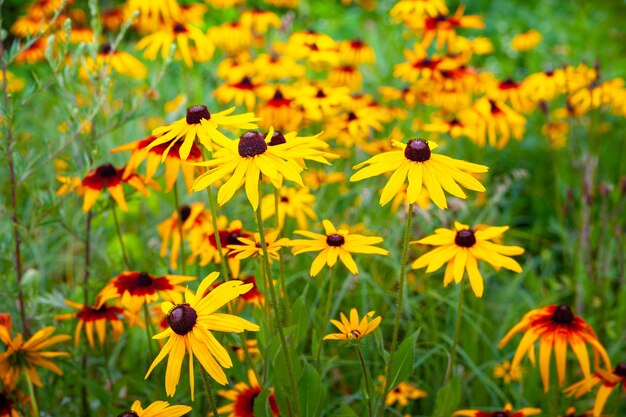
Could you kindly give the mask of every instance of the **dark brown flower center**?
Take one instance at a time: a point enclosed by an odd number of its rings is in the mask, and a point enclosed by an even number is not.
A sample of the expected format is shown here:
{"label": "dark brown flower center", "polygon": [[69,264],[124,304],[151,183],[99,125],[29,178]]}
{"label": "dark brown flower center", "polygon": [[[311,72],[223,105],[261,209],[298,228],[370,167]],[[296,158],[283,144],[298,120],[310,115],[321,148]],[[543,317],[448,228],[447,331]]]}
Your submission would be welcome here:
{"label": "dark brown flower center", "polygon": [[428,145],[427,141],[420,139],[412,139],[408,142],[404,152],[405,157],[410,160],[416,162],[424,162],[430,159],[431,155],[431,151]]}
{"label": "dark brown flower center", "polygon": [[462,247],[469,248],[476,244],[476,239],[474,233],[471,229],[462,230],[457,232],[455,238],[455,244]]}
{"label": "dark brown flower center", "polygon": [[263,136],[259,132],[255,131],[250,131],[241,135],[238,147],[238,151],[241,157],[252,157],[263,154],[267,149],[267,145]]}
{"label": "dark brown flower center", "polygon": [[348,121],[353,121],[357,119],[358,118],[354,112],[350,112],[348,115]]}
{"label": "dark brown flower center", "polygon": [[318,89],[318,90],[315,96],[317,98],[323,98],[327,97],[323,90],[322,89]]}
{"label": "dark brown flower center", "polygon": [[112,165],[112,164],[108,163],[102,165],[97,168],[96,169],[96,173],[99,177],[104,178],[110,178],[115,176],[117,172],[116,168]]}
{"label": "dark brown flower center", "polygon": [[502,411],[498,411],[491,414],[491,417],[508,417],[508,413]]}
{"label": "dark brown flower center", "polygon": [[101,46],[100,51],[100,52],[104,54],[108,54],[111,52],[112,48],[110,44],[109,43],[105,43]]}
{"label": "dark brown flower center", "polygon": [[138,417],[138,414],[133,411],[126,411],[122,413],[117,417]]}
{"label": "dark brown flower center", "polygon": [[197,312],[188,304],[179,304],[172,309],[167,316],[166,320],[171,329],[177,334],[183,336],[191,331],[196,323],[197,319]]}
{"label": "dark brown flower center", "polygon": [[280,90],[281,89],[277,89],[272,99],[275,100],[283,100],[284,98],[284,96]]}
{"label": "dark brown flower center", "polygon": [[232,245],[235,244],[239,244],[241,243],[239,239],[240,235],[240,233],[238,232],[230,232],[227,239],[228,244]]}
{"label": "dark brown flower center", "polygon": [[136,280],[136,285],[140,287],[146,287],[151,285],[152,283],[152,277],[148,274],[144,272],[142,272],[137,275]]}
{"label": "dark brown flower center", "polygon": [[614,371],[614,374],[623,378],[626,378],[626,363],[621,363],[617,365]]}
{"label": "dark brown flower center", "polygon": [[330,246],[338,247],[343,245],[345,242],[345,237],[336,233],[327,236],[326,243]]}
{"label": "dark brown flower center", "polygon": [[570,307],[566,305],[559,305],[553,313],[552,318],[552,322],[559,324],[568,324],[572,323],[574,319],[574,315],[572,312]]}
{"label": "dark brown flower center", "polygon": [[289,202],[289,198],[285,196],[281,196],[280,199],[281,202],[283,203],[287,203]]}
{"label": "dark brown flower center", "polygon": [[199,124],[203,118],[204,119],[209,120],[211,117],[210,113],[207,107],[203,105],[197,105],[187,108],[186,119],[187,124]]}
{"label": "dark brown flower center", "polygon": [[182,205],[184,206],[181,206],[179,211],[181,220],[184,222],[188,219],[191,213],[191,209],[190,206],[186,205]]}
{"label": "dark brown flower center", "polygon": [[183,33],[187,32],[186,26],[180,23],[176,23],[173,28],[174,33]]}
{"label": "dark brown flower center", "polygon": [[284,136],[281,132],[275,131],[272,136],[270,141],[268,144],[269,146],[273,146],[286,143],[286,140]]}

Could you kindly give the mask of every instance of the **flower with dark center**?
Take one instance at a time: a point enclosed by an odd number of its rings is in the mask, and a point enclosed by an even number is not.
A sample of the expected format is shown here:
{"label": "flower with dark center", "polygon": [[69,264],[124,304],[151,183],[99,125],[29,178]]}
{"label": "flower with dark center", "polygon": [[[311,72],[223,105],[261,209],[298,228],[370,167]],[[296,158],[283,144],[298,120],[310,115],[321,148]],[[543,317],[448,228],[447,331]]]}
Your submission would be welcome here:
{"label": "flower with dark center", "polygon": [[319,88],[315,96],[317,98],[326,98],[327,96],[323,90]]}
{"label": "flower with dark center", "polygon": [[[217,312],[229,302],[248,292],[254,286],[238,280],[228,280],[207,293],[207,289],[218,279],[219,273],[213,272],[203,279],[194,293],[186,291],[184,303],[174,304],[168,301],[161,303],[161,311],[167,311],[166,320],[168,327],[160,333],[154,335],[154,339],[166,339],[162,349],[150,366],[145,378],[149,376],[158,364],[169,356],[165,377],[165,389],[168,396],[174,396],[180,378],[181,370],[185,357],[188,353],[192,362],[195,356],[206,372],[221,385],[225,385],[229,382],[223,368],[231,368],[233,364],[226,350],[213,334],[214,331],[240,333],[246,330],[253,331],[261,330],[258,326],[240,317],[230,314]],[[191,382],[191,398],[194,399],[194,384]]]}
{"label": "flower with dark center", "polygon": [[74,319],[78,321],[77,330],[75,333],[75,346],[79,345],[83,328],[89,345],[93,349],[95,346],[95,340],[94,333],[97,338],[97,340],[101,346],[105,344],[107,335],[105,331],[100,331],[110,325],[112,332],[113,339],[116,341],[120,338],[124,330],[124,325],[122,320],[124,313],[124,309],[119,307],[111,306],[97,300],[94,306],[85,305],[68,300],[64,300],[67,305],[77,310],[72,313],[63,314],[55,316],[55,320],[67,320]]}
{"label": "flower with dark center", "polygon": [[457,232],[455,237],[455,241],[456,245],[466,248],[470,248],[476,244],[476,239],[474,233],[471,229],[462,230]]}
{"label": "flower with dark center", "polygon": [[509,416],[508,413],[506,413],[502,411],[499,411],[492,413],[491,417],[507,417]]}
{"label": "flower with dark center", "polygon": [[185,25],[180,23],[176,23],[173,27],[173,32],[177,34],[186,33],[187,31],[187,29]]}
{"label": "flower with dark center", "polygon": [[178,304],[168,314],[166,320],[171,329],[177,334],[183,336],[190,332],[196,324],[197,318],[198,316],[196,310],[188,304]]}
{"label": "flower with dark center", "polygon": [[136,280],[136,285],[140,287],[146,287],[151,285],[153,281],[151,276],[144,272],[142,272],[137,275]]}
{"label": "flower with dark center", "polygon": [[181,221],[184,222],[188,219],[191,213],[191,207],[188,205],[182,205],[179,210],[180,216]]}
{"label": "flower with dark center", "polygon": [[574,320],[574,315],[572,312],[570,307],[566,305],[559,305],[555,310],[552,316],[552,321],[558,324],[566,325],[571,324]]}
{"label": "flower with dark center", "polygon": [[[574,352],[585,380],[589,381],[593,377],[591,373],[589,355],[587,345],[592,348],[595,357],[596,374],[601,375],[603,371],[602,366],[607,370],[612,368],[608,354],[598,339],[596,333],[582,317],[575,315],[567,305],[551,305],[533,310],[524,315],[521,321],[510,330],[499,343],[499,348],[505,346],[517,332],[525,332],[514,356],[511,367],[516,368],[527,353],[531,359],[535,356],[535,343],[539,342],[540,371],[545,393],[550,389],[550,360],[553,352],[555,357],[559,386],[563,385],[566,373],[567,353],[568,343]],[[602,358],[604,365],[600,366],[598,358]],[[584,381],[585,388],[590,387]]]}
{"label": "flower with dark center", "polygon": [[436,248],[420,256],[411,266],[416,269],[427,267],[427,272],[433,272],[446,265],[446,270],[444,276],[444,287],[453,282],[460,284],[466,272],[472,289],[475,295],[480,298],[484,292],[484,282],[477,261],[484,261],[497,269],[504,268],[520,273],[523,268],[510,256],[521,255],[525,250],[518,246],[506,246],[492,242],[491,240],[502,235],[510,227],[506,226],[495,227],[491,226],[481,226],[479,230],[475,230],[466,225],[456,221],[453,230],[442,228],[436,230],[435,234],[420,239],[416,243],[436,246]]}
{"label": "flower with dark center", "polygon": [[353,112],[349,112],[348,115],[347,120],[349,121],[353,121],[358,119],[357,115]]}
{"label": "flower with dark center", "polygon": [[238,146],[238,152],[240,156],[244,158],[248,158],[263,154],[267,150],[268,146],[263,137],[259,132],[255,131],[249,131],[240,136],[240,140]]}
{"label": "flower with dark center", "polygon": [[306,230],[298,230],[294,232],[309,239],[292,239],[289,244],[293,246],[292,253],[296,255],[307,252],[319,252],[317,256],[312,262],[310,272],[310,276],[316,276],[325,265],[333,267],[338,259],[352,274],[358,274],[358,268],[351,254],[369,254],[388,255],[388,251],[375,245],[381,243],[384,239],[374,236],[366,236],[358,234],[354,234],[345,229],[341,229],[337,230],[333,224],[328,220],[323,220],[325,234],[312,233]]}
{"label": "flower with dark center", "polygon": [[341,246],[345,244],[345,239],[342,235],[335,233],[332,234],[327,236],[326,241],[326,243],[330,246],[337,247]]}
{"label": "flower with dark center", "polygon": [[424,162],[429,160],[431,156],[431,151],[427,141],[420,139],[412,139],[408,141],[408,142],[404,151],[404,156],[408,159],[415,162]]}
{"label": "flower with dark center", "polygon": [[202,120],[211,120],[211,115],[207,107],[203,105],[196,105],[188,108],[186,115],[186,120],[187,124],[191,125],[196,124],[200,124]]}
{"label": "flower with dark center", "polygon": [[359,340],[371,333],[378,327],[382,319],[380,316],[374,317],[375,312],[371,311],[367,313],[360,319],[356,309],[352,308],[349,314],[349,318],[342,313],[340,313],[340,317],[341,321],[335,320],[331,320],[331,322],[339,331],[339,333],[332,333],[324,336],[323,340],[335,340],[350,341]]}
{"label": "flower with dark center", "polygon": [[271,138],[270,143],[269,141],[268,146],[275,146],[277,145],[286,143],[286,140],[284,136],[281,132],[277,131],[275,131]]}
{"label": "flower with dark center", "polygon": [[280,198],[280,202],[285,203],[289,203],[289,198],[285,196],[281,196]]}

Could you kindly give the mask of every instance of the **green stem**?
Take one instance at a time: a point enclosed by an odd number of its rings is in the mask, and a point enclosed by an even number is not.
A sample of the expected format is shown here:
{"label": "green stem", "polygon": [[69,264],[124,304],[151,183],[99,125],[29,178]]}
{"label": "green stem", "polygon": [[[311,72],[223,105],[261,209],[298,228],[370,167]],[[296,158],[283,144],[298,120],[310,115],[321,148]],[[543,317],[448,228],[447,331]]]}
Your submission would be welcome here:
{"label": "green stem", "polygon": [[445,377],[444,384],[445,386],[450,380],[452,375],[452,371],[454,366],[454,362],[459,336],[460,330],[460,326],[462,319],[463,297],[464,292],[463,289],[463,283],[459,287],[458,305],[457,307],[455,329],[453,341],[451,349],[450,357]]}
{"label": "green stem", "polygon": [[390,388],[389,385],[389,375],[392,361],[397,347],[399,330],[403,307],[404,290],[406,275],[406,269],[408,253],[408,249],[413,213],[413,204],[409,204],[408,209],[403,240],[401,264],[401,269],[398,281],[397,306],[392,336],[392,342],[388,361],[387,365],[385,381],[381,403],[378,409],[378,416],[382,416],[384,412],[386,398]]}
{"label": "green stem", "polygon": [[34,417],[39,417],[40,415],[34,388],[31,380],[29,376],[28,372],[24,372],[25,377],[29,395],[32,407],[32,413]]}
{"label": "green stem", "polygon": [[356,350],[361,366],[366,385],[367,401],[368,407],[369,417],[373,417],[372,393],[371,386],[371,380],[370,375],[365,363],[361,350],[359,345],[356,345]]}
{"label": "green stem", "polygon": [[180,261],[182,274],[186,276],[186,266],[185,247],[183,233],[183,220],[181,219],[180,204],[179,196],[178,191],[178,184],[174,182],[173,190],[175,205],[177,213],[177,223],[178,231],[180,238]]}
{"label": "green stem", "polygon": [[152,339],[150,329],[150,324],[151,324],[149,311],[147,302],[144,302],[143,307],[144,316],[146,332],[148,347],[151,361],[154,357],[153,354]]}
{"label": "green stem", "polygon": [[[279,250],[280,281],[282,291],[285,296],[283,299],[284,310],[285,314],[285,321],[290,323],[291,319],[291,309],[289,299],[287,296],[287,286],[285,276],[285,271],[282,247]],[[280,194],[279,189],[274,188],[274,202],[275,210],[276,228],[278,231],[278,239],[280,239],[282,234],[282,229],[280,224],[279,211],[279,206]]]}
{"label": "green stem", "polygon": [[[262,261],[263,266],[262,270],[269,287],[270,297],[277,327],[281,343],[294,402],[295,404],[295,415],[300,416],[300,404],[297,386],[293,371],[289,350],[289,346],[285,337],[283,329],[283,321],[281,320],[278,299],[272,278],[269,263],[269,258],[265,238],[261,209],[260,204],[255,211],[259,232],[261,245],[263,254]],[[259,181],[258,191],[260,201],[262,196],[262,181]]]}
{"label": "green stem", "polygon": [[215,401],[211,393],[212,389],[212,385],[210,381],[206,379],[205,371],[204,373],[201,369],[201,374],[204,384],[205,389],[208,399],[211,410],[214,417],[219,417],[219,415]]}
{"label": "green stem", "polygon": [[[321,322],[322,324],[320,330],[320,337],[323,337],[328,323],[330,319],[331,310],[332,306],[332,298],[334,287],[334,271],[335,269],[334,266],[329,268],[328,277],[329,282],[325,307],[323,315]],[[316,363],[317,367],[317,370],[321,372],[321,358],[323,350],[323,343],[320,341],[317,353]]]}
{"label": "green stem", "polygon": [[123,261],[124,265],[127,270],[130,270],[130,264],[125,245],[122,232],[121,230],[120,223],[118,219],[116,210],[115,205],[113,201],[111,201],[110,207],[114,220],[117,234],[121,249]]}
{"label": "green stem", "polygon": [[207,187],[207,191],[211,214],[212,223],[214,231],[214,235],[220,261],[220,266],[224,281],[228,281],[230,278],[228,268],[227,259],[225,258],[219,234],[218,219],[218,212],[216,202],[213,196],[212,184]]}

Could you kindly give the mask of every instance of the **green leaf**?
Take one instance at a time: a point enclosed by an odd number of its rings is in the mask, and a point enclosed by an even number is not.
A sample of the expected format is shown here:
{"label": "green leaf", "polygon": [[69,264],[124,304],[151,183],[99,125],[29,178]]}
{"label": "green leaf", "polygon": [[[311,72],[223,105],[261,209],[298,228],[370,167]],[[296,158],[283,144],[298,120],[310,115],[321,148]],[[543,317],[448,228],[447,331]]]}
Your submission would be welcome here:
{"label": "green leaf", "polygon": [[415,354],[415,349],[418,337],[422,329],[418,329],[418,330],[405,339],[400,345],[394,355],[390,366],[389,383],[389,388],[391,389],[401,382],[407,379],[412,372]]}
{"label": "green leaf", "polygon": [[439,417],[448,417],[456,410],[461,398],[461,383],[459,377],[453,377],[450,381],[439,390],[435,402],[435,412],[432,416]]}
{"label": "green leaf", "polygon": [[270,407],[269,397],[271,393],[269,391],[265,390],[258,395],[254,400],[254,417],[271,417],[272,413]]}
{"label": "green leaf", "polygon": [[339,410],[336,414],[333,415],[336,417],[358,417],[358,416],[355,411],[345,404],[341,404]]}
{"label": "green leaf", "polygon": [[326,386],[322,383],[320,375],[312,365],[308,363],[305,366],[304,374],[299,384],[298,390],[299,392],[302,416],[307,417],[316,417],[322,414],[321,412],[326,401],[327,395]]}

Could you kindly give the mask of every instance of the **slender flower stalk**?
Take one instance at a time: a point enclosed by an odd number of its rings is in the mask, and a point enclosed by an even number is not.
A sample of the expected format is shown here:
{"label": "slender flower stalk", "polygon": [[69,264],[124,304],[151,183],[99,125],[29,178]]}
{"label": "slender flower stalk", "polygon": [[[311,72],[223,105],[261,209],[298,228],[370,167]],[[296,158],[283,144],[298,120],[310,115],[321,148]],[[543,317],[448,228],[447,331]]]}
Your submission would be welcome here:
{"label": "slender flower stalk", "polygon": [[124,265],[127,270],[131,269],[128,255],[126,249],[120,224],[119,219],[118,219],[114,202],[115,201],[111,201],[110,208],[113,216],[117,234],[122,254],[122,258]]}
{"label": "slender flower stalk", "polygon": [[[328,287],[325,307],[323,316],[321,321],[322,325],[320,330],[320,334],[324,334],[326,330],[327,326],[327,321],[330,316],[331,312],[332,302],[332,297],[334,289],[334,276],[335,266],[329,268],[328,273]],[[316,362],[318,371],[322,370],[321,369],[321,358],[323,350],[323,343],[320,343],[318,349]]]}
{"label": "slender flower stalk", "polygon": [[34,417],[38,417],[40,416],[39,411],[36,395],[33,384],[30,377],[28,372],[24,372],[24,374],[26,382],[31,403],[32,411],[32,413]]}
{"label": "slender flower stalk", "polygon": [[392,362],[397,346],[400,321],[402,315],[404,292],[405,283],[409,241],[413,214],[413,203],[408,205],[406,222],[402,248],[402,255],[400,275],[398,281],[397,306],[392,336],[392,341],[389,358],[387,365],[385,381],[381,402],[378,411],[378,416],[384,415],[385,401],[388,393],[391,387],[389,385],[389,374]]}
{"label": "slender flower stalk", "polygon": [[178,188],[176,182],[173,187],[173,191],[176,211],[178,215],[176,219],[177,222],[178,232],[180,236],[180,253],[179,251],[181,270],[183,275],[186,275],[186,268],[185,245],[183,235],[183,224],[184,222],[180,215],[181,210],[179,197]]}
{"label": "slender flower stalk", "polygon": [[150,358],[154,358],[152,343],[152,337],[150,327],[151,322],[150,318],[150,314],[148,309],[148,305],[149,304],[145,303],[143,305],[143,309],[145,324],[146,333],[149,352]]}
{"label": "slender flower stalk", "polygon": [[[277,239],[280,239],[282,230],[281,229],[279,211],[280,191],[278,188],[274,188],[274,209],[276,224],[276,230],[278,230],[278,234]],[[282,246],[279,250],[280,281],[282,292],[286,295],[287,293],[287,287],[285,277],[285,273],[284,260],[282,250]],[[291,309],[289,299],[289,297],[285,296],[283,299],[284,312],[285,312],[284,316],[286,322],[290,322],[291,318]]]}
{"label": "slender flower stalk", "polygon": [[451,351],[448,365],[444,381],[444,386],[449,382],[452,375],[456,350],[458,344],[460,329],[460,324],[462,319],[463,297],[463,284],[459,288],[458,305],[456,315],[455,329]]}
{"label": "slender flower stalk", "polygon": [[202,377],[209,404],[212,414],[214,417],[218,417],[220,416],[216,405],[215,399],[213,398],[212,391],[212,385],[210,381],[206,377],[205,373],[201,370],[200,372]]}
{"label": "slender flower stalk", "polygon": [[368,412],[369,417],[373,417],[374,415],[372,400],[371,378],[368,370],[365,363],[364,358],[359,345],[356,345],[355,347],[361,366],[366,385]]}
{"label": "slender flower stalk", "polygon": [[[86,231],[84,243],[85,248],[84,261],[83,288],[83,301],[84,305],[88,305],[88,285],[90,274],[90,265],[91,243],[90,237],[91,233],[92,211],[87,212],[86,227]],[[83,414],[87,417],[90,415],[88,400],[88,392],[86,384],[84,382],[81,387],[81,399]],[[83,375],[85,377],[85,381],[87,380],[88,358],[87,353],[83,353],[81,362]]]}
{"label": "slender flower stalk", "polygon": [[[278,299],[272,278],[269,263],[269,258],[265,239],[265,235],[262,218],[261,205],[258,205],[255,211],[263,255],[262,259],[263,267],[262,269],[265,279],[269,286],[270,298],[281,343],[291,387],[293,398],[295,405],[295,415],[300,415],[300,404],[299,400],[298,389],[293,371],[289,350],[289,346],[285,337],[283,329],[283,321],[281,320]],[[258,195],[262,198],[262,181],[258,181]]]}

